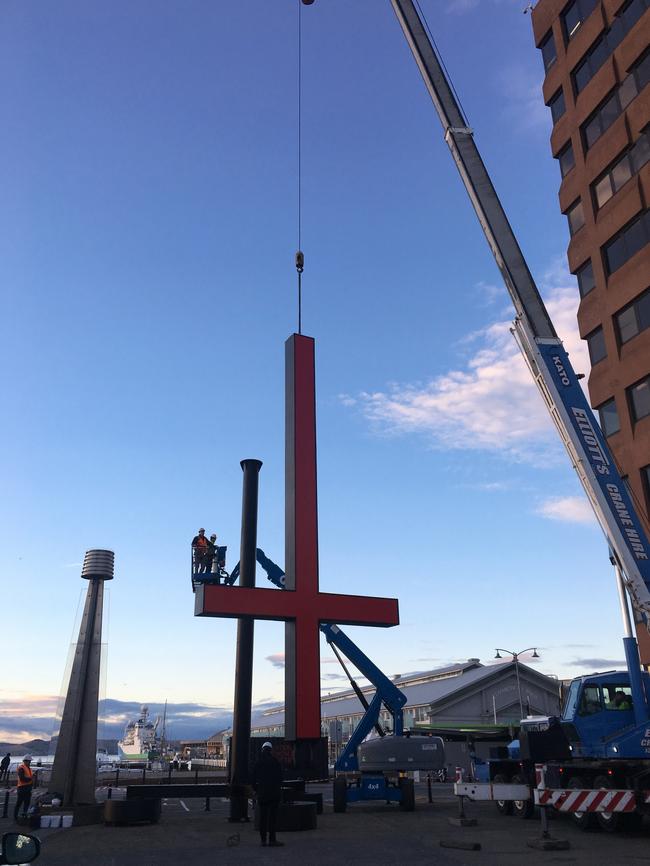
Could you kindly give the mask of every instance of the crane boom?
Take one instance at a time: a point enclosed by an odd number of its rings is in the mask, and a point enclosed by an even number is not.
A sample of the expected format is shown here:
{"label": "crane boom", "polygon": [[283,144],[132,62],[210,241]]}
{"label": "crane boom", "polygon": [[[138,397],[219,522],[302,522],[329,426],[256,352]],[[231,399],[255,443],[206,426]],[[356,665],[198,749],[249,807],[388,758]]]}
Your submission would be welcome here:
{"label": "crane boom", "polygon": [[635,606],[644,612],[650,621],[650,544],[627,488],[619,473],[606,442],[543,302],[474,140],[473,132],[464,117],[443,66],[428,36],[423,22],[412,0],[390,0],[419,68],[442,124],[445,138],[503,278],[516,310],[514,335],[553,420],[623,575],[626,587]]}

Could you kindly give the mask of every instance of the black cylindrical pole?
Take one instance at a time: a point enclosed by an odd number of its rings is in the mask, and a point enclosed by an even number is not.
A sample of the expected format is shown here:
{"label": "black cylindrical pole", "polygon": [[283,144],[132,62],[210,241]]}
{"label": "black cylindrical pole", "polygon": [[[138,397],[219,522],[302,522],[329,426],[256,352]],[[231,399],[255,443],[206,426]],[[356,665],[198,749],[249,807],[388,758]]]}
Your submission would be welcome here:
{"label": "black cylindrical pole", "polygon": [[[233,733],[231,749],[231,779],[232,793],[230,803],[230,822],[248,821],[248,798],[240,788],[248,782],[248,763],[251,721],[254,631],[254,620],[250,617],[243,617],[238,620],[233,721]],[[256,459],[247,459],[240,462],[243,472],[242,517],[240,555],[240,586],[249,588],[255,585],[259,472],[263,463]]]}

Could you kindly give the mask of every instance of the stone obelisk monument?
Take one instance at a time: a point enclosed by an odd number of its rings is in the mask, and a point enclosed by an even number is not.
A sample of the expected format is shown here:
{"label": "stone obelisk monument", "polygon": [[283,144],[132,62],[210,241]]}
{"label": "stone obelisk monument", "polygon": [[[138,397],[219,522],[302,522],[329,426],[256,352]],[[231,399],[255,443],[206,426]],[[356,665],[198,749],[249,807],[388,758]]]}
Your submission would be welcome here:
{"label": "stone obelisk monument", "polygon": [[62,797],[63,805],[68,808],[95,803],[95,789],[98,711],[104,583],[114,577],[114,552],[109,550],[93,549],[85,553],[81,577],[89,581],[84,610],[75,651],[60,727],[49,789]]}

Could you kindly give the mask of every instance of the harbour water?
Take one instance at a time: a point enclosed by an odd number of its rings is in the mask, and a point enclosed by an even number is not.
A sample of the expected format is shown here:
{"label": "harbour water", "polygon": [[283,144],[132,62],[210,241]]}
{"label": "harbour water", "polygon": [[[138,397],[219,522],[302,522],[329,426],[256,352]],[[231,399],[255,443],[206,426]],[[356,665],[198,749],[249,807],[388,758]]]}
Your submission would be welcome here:
{"label": "harbour water", "polygon": [[[115,766],[122,760],[118,754],[110,755],[103,753],[97,753],[97,760],[98,768]],[[42,756],[33,755],[32,765],[32,769],[42,768],[51,768],[54,758],[54,754],[50,754]],[[27,752],[23,751],[12,752],[9,768],[10,772],[15,772]]]}

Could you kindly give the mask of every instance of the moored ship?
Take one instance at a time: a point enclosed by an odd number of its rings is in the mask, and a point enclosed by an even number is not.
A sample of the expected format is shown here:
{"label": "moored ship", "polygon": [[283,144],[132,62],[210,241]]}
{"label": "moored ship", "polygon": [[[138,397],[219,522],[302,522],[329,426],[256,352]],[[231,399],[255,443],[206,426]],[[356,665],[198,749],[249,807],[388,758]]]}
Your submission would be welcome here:
{"label": "moored ship", "polygon": [[120,758],[127,761],[149,761],[159,757],[159,742],[156,735],[159,722],[158,718],[152,723],[148,716],[149,710],[148,706],[142,706],[137,720],[128,722],[123,738],[118,743],[118,750]]}

